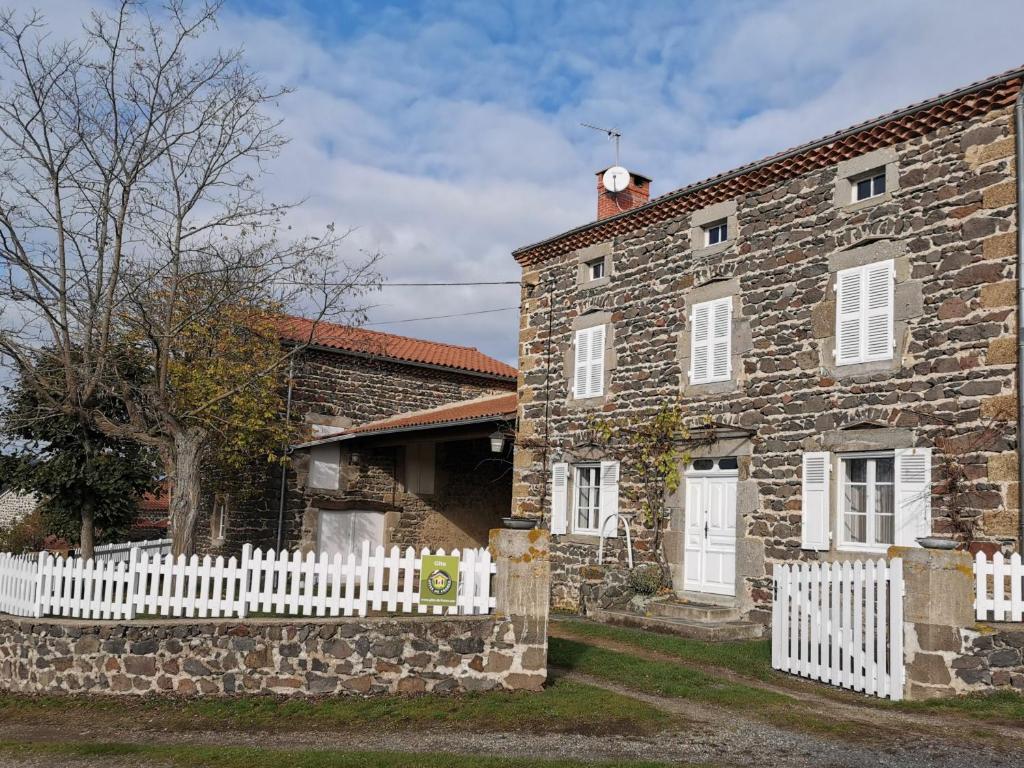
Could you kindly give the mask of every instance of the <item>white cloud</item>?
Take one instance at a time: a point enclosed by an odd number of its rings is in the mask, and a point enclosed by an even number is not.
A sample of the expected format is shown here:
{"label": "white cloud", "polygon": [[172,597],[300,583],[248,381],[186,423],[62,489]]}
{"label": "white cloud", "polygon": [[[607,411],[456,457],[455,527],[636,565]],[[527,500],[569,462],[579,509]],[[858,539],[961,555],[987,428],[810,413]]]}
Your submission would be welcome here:
{"label": "white cloud", "polygon": [[[407,10],[368,2],[313,8],[230,5],[215,36],[221,44],[244,44],[249,61],[271,81],[297,88],[281,105],[285,132],[294,139],[270,170],[266,185],[275,196],[310,199],[294,219],[299,229],[329,222],[357,227],[351,246],[384,251],[387,277],[393,280],[516,280],[520,271],[510,256],[512,249],[589,221],[595,212],[594,172],[612,159],[607,140],[578,126],[581,120],[617,126],[624,133],[622,162],[653,177],[655,195],[1022,63],[1016,31],[1024,19],[1024,5],[1004,0],[978,7],[948,0],[910,2],[810,3],[797,1],[721,3],[485,3],[462,1]],[[471,289],[390,289],[381,294],[371,320],[426,316],[516,304],[516,287]],[[517,329],[515,312],[386,327],[397,332],[477,346],[514,363]],[[63,27],[83,5],[53,0]]]}

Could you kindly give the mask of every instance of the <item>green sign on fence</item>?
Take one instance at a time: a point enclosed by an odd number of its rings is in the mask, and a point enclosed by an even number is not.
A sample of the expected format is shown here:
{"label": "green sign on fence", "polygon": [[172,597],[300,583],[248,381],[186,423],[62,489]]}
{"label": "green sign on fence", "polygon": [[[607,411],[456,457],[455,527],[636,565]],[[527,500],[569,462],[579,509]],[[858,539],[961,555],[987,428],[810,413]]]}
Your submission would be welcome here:
{"label": "green sign on fence", "polygon": [[437,606],[455,606],[458,591],[459,571],[459,556],[439,556],[429,555],[423,557],[420,575],[419,600],[420,605]]}

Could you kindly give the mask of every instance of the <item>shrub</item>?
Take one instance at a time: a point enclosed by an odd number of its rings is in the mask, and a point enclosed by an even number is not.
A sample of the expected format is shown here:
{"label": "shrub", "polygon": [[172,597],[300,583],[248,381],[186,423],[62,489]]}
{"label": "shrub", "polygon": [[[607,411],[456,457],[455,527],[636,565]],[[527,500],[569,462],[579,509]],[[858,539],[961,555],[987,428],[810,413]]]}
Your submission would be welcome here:
{"label": "shrub", "polygon": [[0,530],[0,551],[9,552],[17,554],[40,551],[43,547],[47,532],[45,522],[39,510],[37,509],[19,520],[6,530]]}
{"label": "shrub", "polygon": [[643,595],[652,595],[657,593],[662,585],[662,571],[659,565],[652,564],[646,564],[635,567],[631,570],[629,576],[629,586],[635,593]]}

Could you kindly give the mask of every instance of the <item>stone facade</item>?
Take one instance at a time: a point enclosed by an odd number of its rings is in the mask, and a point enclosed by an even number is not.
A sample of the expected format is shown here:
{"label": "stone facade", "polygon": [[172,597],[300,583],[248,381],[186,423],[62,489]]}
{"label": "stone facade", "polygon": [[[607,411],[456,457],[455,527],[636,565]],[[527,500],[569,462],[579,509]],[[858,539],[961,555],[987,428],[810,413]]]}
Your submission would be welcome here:
{"label": "stone facade", "polygon": [[1002,688],[1011,688],[1024,693],[1024,628],[1019,624],[992,625],[986,627],[984,632],[963,631],[961,653],[952,662],[956,690],[967,692],[980,691]]}
{"label": "stone facade", "polygon": [[21,693],[65,693],[217,695],[244,693],[268,693],[293,695],[409,693],[539,689],[546,677],[546,647],[518,644],[512,620],[487,616],[438,619],[429,617],[305,621],[275,620],[198,623],[177,621],[127,623],[0,619],[0,688]]}
{"label": "stone facade", "polygon": [[[700,210],[631,229],[624,218],[615,237],[585,250],[607,254],[609,281],[594,288],[578,282],[579,253],[572,251],[535,261],[524,255],[520,349],[520,415],[513,497],[514,515],[549,520],[551,463],[598,460],[609,451],[595,448],[589,421],[594,414],[628,423],[646,419],[664,403],[681,400],[693,420],[708,416],[727,428],[714,444],[699,446],[698,455],[738,457],[736,598],[745,616],[766,622],[770,613],[772,562],[846,555],[833,542],[828,553],[801,550],[801,455],[808,451],[854,452],[932,447],[932,528],[936,534],[953,530],[952,516],[972,522],[977,538],[1012,547],[1017,536],[1014,170],[1011,109],[1000,108],[886,147],[882,155],[890,190],[876,199],[853,204],[837,197],[841,171],[835,163],[737,195],[720,215],[730,221],[730,240],[722,247],[692,250]],[[884,259],[895,262],[895,352],[892,360],[838,367],[834,361],[836,271]],[[732,298],[732,373],[729,382],[689,384],[689,314],[694,302]],[[612,566],[596,567],[597,538],[555,536],[553,600],[560,609],[579,609],[580,594],[624,562],[622,537],[610,543]],[[606,394],[596,402],[574,402],[571,393],[573,332],[595,315],[607,315]],[[664,543],[679,591],[686,514],[685,487],[669,501],[671,523]],[[635,476],[623,455],[618,498],[622,512],[637,512]],[[635,516],[633,531],[637,560],[650,559],[652,531]],[[941,493],[950,461],[958,463],[965,482],[955,495]]]}
{"label": "stone facade", "polygon": [[[291,413],[293,420],[304,426],[307,438],[314,437],[314,428],[341,428],[370,422],[405,412],[429,408],[491,394],[514,391],[515,380],[451,369],[403,363],[368,355],[349,354],[341,351],[310,349],[297,356],[293,374]],[[196,528],[201,550],[217,554],[237,553],[246,542],[261,547],[276,547],[282,474],[279,466],[259,463],[231,478],[221,478],[218,483],[229,495],[229,511],[223,537],[211,538],[211,516],[214,499],[207,500],[208,511],[201,515]],[[286,473],[287,487],[282,529],[284,548],[310,547],[308,521],[309,500],[298,483],[295,470]],[[371,476],[366,483],[377,481]]]}
{"label": "stone facade", "polygon": [[301,532],[300,547],[311,547],[316,544],[318,512],[323,509],[353,509],[376,510],[388,513],[388,521],[383,544],[446,549],[487,546],[488,531],[501,526],[501,518],[507,516],[511,507],[511,482],[508,457],[493,454],[487,437],[436,442],[434,494],[413,493],[407,488],[403,470],[405,447],[401,445],[377,445],[374,440],[364,439],[356,446],[341,449],[342,487],[336,491],[307,488],[308,456],[297,456],[294,464],[297,489],[302,492],[305,506],[295,524]]}

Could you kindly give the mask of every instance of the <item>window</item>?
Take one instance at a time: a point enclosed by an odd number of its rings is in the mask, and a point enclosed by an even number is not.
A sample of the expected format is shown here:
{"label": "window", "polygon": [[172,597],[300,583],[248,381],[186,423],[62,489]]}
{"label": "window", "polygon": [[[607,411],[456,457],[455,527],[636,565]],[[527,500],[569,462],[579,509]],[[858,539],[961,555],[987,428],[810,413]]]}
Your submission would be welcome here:
{"label": "window", "polygon": [[[931,534],[931,448],[917,447],[870,453],[853,453],[834,457],[828,452],[806,452],[802,457],[801,548],[827,552],[835,542],[840,550],[883,552],[890,545],[917,547],[917,538]],[[838,474],[834,486],[831,480],[834,468]],[[836,498],[834,510],[830,501]]]}
{"label": "window", "polygon": [[894,289],[894,262],[891,260],[839,271],[836,277],[836,338],[835,357],[838,365],[893,359],[894,346],[893,317]]}
{"label": "window", "polygon": [[729,380],[731,376],[731,323],[732,297],[694,304],[691,317],[691,358],[690,383],[695,384]]}
{"label": "window", "polygon": [[872,456],[850,456],[841,458],[841,544],[847,548],[884,549],[895,543],[895,460],[893,454]]}
{"label": "window", "polygon": [[869,174],[858,178],[851,179],[851,187],[853,194],[853,202],[857,202],[882,195],[886,192],[886,178],[884,169],[877,169]]}
{"label": "window", "polygon": [[605,263],[604,258],[589,262],[586,265],[587,274],[590,281],[594,281],[604,277],[605,275]]}
{"label": "window", "polygon": [[575,467],[575,484],[573,524],[573,528],[575,532],[599,533],[600,520],[601,466],[596,465],[579,465]]}
{"label": "window", "polygon": [[723,219],[704,226],[705,242],[705,246],[710,246],[722,243],[728,240],[728,223],[726,219]]}
{"label": "window", "polygon": [[308,480],[309,487],[320,489],[335,490],[339,489],[340,471],[340,449],[337,443],[330,443],[322,445],[315,446],[310,449],[310,464]]}
{"label": "window", "polygon": [[577,331],[575,341],[574,396],[578,399],[601,396],[604,391],[604,364],[605,328],[603,325]]}
{"label": "window", "polygon": [[211,540],[223,541],[225,537],[230,501],[230,496],[227,494],[217,494],[214,499],[214,503],[210,526]]}

